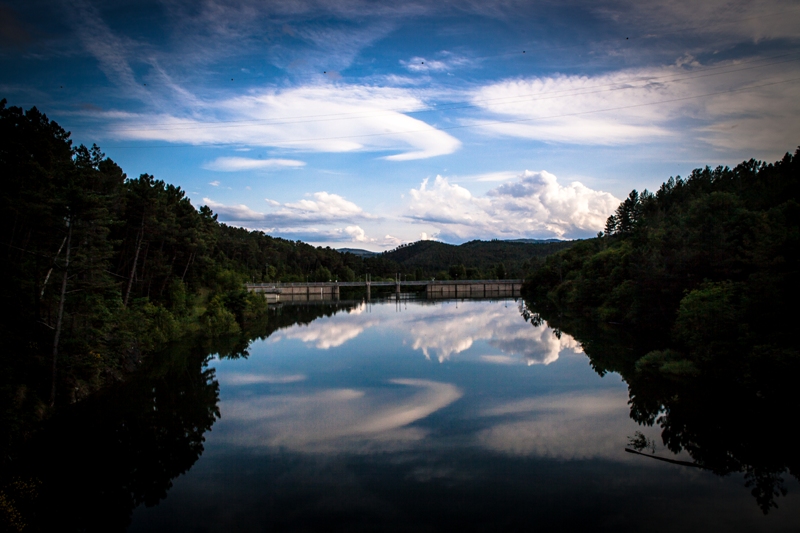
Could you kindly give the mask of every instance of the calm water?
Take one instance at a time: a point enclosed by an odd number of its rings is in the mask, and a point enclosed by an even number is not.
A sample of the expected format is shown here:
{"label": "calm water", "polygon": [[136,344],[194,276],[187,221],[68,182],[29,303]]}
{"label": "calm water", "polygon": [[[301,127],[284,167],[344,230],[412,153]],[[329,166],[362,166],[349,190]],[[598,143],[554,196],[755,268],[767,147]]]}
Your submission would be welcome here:
{"label": "calm water", "polygon": [[[763,516],[740,475],[721,477],[700,469],[666,463],[624,452],[629,437],[640,431],[660,444],[660,428],[640,427],[629,418],[628,387],[615,372],[599,377],[573,337],[522,320],[518,303],[513,301],[391,302],[360,305],[302,324],[289,325],[250,345],[248,358],[213,358],[208,362],[219,384],[219,418],[205,434],[204,452],[186,473],[175,478],[164,499],[154,506],[140,505],[133,514],[129,532],[173,531],[372,530],[398,531],[577,529],[628,531],[739,531],[796,530],[800,522],[800,489],[792,476],[784,475],[789,494],[777,500],[781,508]],[[692,461],[687,454],[676,456],[659,446],[656,456]]]}

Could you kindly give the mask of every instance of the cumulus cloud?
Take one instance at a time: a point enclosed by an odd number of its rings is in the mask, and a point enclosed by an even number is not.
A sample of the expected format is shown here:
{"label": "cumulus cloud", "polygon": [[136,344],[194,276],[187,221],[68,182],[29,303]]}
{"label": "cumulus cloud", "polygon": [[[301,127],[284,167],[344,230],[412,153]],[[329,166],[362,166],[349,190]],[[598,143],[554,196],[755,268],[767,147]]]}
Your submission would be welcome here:
{"label": "cumulus cloud", "polygon": [[[203,198],[204,204],[213,210],[225,221],[235,221],[240,222],[245,221],[249,222],[254,221],[264,220],[265,214],[253,210],[244,204],[234,205],[226,205],[212,200],[208,198]],[[211,184],[217,186],[220,182],[212,182]]]}
{"label": "cumulus cloud", "polygon": [[355,204],[338,195],[329,193],[322,191],[313,194],[313,200],[308,199],[304,199],[294,203],[286,203],[285,207],[316,220],[320,217],[325,220],[330,219],[348,218],[364,216],[365,214],[362,209]]}
{"label": "cumulus cloud", "polygon": [[225,222],[289,239],[315,243],[330,242],[376,243],[378,239],[368,236],[366,232],[357,222],[378,219],[354,203],[337,194],[320,191],[294,202],[281,203],[270,199],[265,199],[268,209],[264,211],[257,211],[244,204],[233,205],[221,203],[208,198],[203,198],[204,203],[218,214],[220,219]]}
{"label": "cumulus cloud", "polygon": [[576,181],[566,186],[559,184],[555,176],[545,171],[533,172],[525,170],[516,181],[505,183],[487,192],[485,196],[474,196],[468,189],[456,184],[451,184],[446,177],[437,176],[432,184],[426,178],[419,188],[410,190],[411,199],[408,209],[408,216],[414,220],[437,226],[441,235],[454,240],[467,240],[473,238],[555,237],[560,238],[578,238],[590,236],[603,228],[606,219],[619,204],[620,200],[608,193],[591,189]]}
{"label": "cumulus cloud", "polygon": [[252,170],[301,167],[305,165],[305,162],[296,160],[275,158],[265,159],[257,159],[237,157],[221,157],[203,165],[203,169],[226,172],[231,172]]}
{"label": "cumulus cloud", "polygon": [[[208,198],[203,199],[204,203],[218,213],[221,219],[227,222],[244,223],[259,223],[265,227],[294,227],[305,224],[342,222],[350,220],[371,219],[376,217],[365,212],[358,206],[339,195],[322,191],[311,194],[309,198],[302,199],[296,202],[282,203],[267,199],[267,203],[272,210],[267,212],[258,212],[243,204],[237,205],[227,205]],[[348,232],[349,235],[354,231],[357,226],[353,226]]]}
{"label": "cumulus cloud", "polygon": [[351,237],[352,242],[368,242],[371,240],[367,238],[365,231],[361,227],[357,226],[347,226],[344,230],[344,232]]}
{"label": "cumulus cloud", "polygon": [[354,85],[300,87],[286,90],[269,90],[232,98],[218,102],[207,102],[202,106],[208,115],[206,119],[168,114],[148,115],[127,115],[112,128],[112,134],[121,139],[154,140],[201,145],[212,143],[278,147],[291,150],[323,152],[381,151],[400,152],[384,157],[388,160],[400,161],[425,158],[452,153],[460,147],[460,142],[448,134],[404,113],[427,108],[425,103],[405,89]]}

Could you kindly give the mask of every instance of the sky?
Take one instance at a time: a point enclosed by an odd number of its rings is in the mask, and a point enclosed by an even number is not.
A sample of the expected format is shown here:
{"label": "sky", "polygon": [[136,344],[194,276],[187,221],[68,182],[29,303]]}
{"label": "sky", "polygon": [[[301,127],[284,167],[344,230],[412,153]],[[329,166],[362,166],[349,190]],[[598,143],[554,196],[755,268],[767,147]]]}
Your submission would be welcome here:
{"label": "sky", "polygon": [[630,190],[656,189],[671,176],[685,176],[698,167],[736,164],[751,158],[773,162],[800,145],[800,8],[796,0],[449,1],[355,0],[167,0],[155,1],[29,0],[0,3],[0,98],[25,109],[35,106],[70,132],[75,144],[96,144],[133,179],[144,172],[181,187],[195,206],[208,205],[223,222],[317,245],[380,251],[425,238],[457,244],[476,239],[574,239],[594,236]]}

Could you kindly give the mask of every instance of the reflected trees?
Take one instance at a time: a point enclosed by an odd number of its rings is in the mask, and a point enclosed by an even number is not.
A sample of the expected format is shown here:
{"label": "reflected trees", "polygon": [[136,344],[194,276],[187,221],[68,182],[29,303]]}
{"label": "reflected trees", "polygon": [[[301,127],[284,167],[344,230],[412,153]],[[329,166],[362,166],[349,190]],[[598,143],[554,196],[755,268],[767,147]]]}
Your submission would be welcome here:
{"label": "reflected trees", "polygon": [[[610,372],[618,372],[629,386],[630,417],[641,425],[660,425],[663,445],[673,453],[687,452],[698,466],[722,476],[742,472],[747,486],[764,514],[778,506],[779,497],[786,494],[783,476],[788,474],[800,479],[800,463],[796,444],[789,434],[800,405],[800,400],[793,392],[795,377],[800,375],[800,367],[795,357],[761,356],[749,349],[739,351],[734,343],[709,343],[707,339],[694,340],[695,344],[682,350],[658,349],[670,335],[638,335],[629,328],[592,321],[579,317],[554,314],[543,316],[527,305],[520,308],[523,318],[536,326],[546,319],[551,328],[569,333],[579,341],[596,372],[601,375]],[[702,358],[686,359],[686,352],[712,354]],[[696,336],[708,335],[698,328],[684,326]]]}

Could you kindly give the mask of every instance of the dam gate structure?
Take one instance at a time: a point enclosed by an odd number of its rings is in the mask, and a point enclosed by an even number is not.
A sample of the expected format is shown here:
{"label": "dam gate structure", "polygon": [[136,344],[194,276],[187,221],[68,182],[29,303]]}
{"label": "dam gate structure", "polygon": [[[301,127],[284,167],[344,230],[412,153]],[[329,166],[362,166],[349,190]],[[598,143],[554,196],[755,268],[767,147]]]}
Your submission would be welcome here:
{"label": "dam gate structure", "polygon": [[247,290],[263,294],[270,303],[297,301],[316,301],[339,300],[341,288],[366,288],[366,299],[371,300],[371,287],[395,287],[395,294],[400,294],[403,287],[412,288],[419,290],[424,287],[426,298],[431,299],[512,297],[520,295],[523,279],[501,280],[439,280],[403,281],[398,279],[393,281],[320,282],[280,283],[250,283],[246,285]]}

